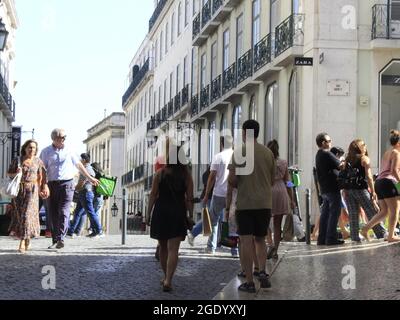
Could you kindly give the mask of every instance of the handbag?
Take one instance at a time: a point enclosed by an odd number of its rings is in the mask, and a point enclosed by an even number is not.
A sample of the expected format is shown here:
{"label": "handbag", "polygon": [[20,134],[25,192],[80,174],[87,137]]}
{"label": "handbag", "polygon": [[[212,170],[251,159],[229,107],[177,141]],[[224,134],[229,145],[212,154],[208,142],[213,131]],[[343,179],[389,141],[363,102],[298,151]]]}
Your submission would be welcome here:
{"label": "handbag", "polygon": [[238,237],[230,237],[229,234],[229,222],[224,222],[220,223],[220,239],[219,244],[226,247],[232,248],[236,248],[238,243]]}
{"label": "handbag", "polygon": [[[22,178],[22,169],[14,178],[6,180],[2,182],[1,193],[2,194],[10,198],[14,198],[17,197],[19,192]],[[20,162],[20,158],[18,158],[18,165],[19,169],[21,167]]]}
{"label": "handbag", "polygon": [[286,214],[283,230],[283,240],[288,242],[293,241],[294,237],[294,230],[293,215],[291,214],[287,215]]}
{"label": "handbag", "polygon": [[117,181],[117,179],[116,177],[112,177],[102,176],[98,179],[100,183],[99,184],[96,188],[95,192],[99,195],[105,196],[108,197],[112,197],[114,193]]}

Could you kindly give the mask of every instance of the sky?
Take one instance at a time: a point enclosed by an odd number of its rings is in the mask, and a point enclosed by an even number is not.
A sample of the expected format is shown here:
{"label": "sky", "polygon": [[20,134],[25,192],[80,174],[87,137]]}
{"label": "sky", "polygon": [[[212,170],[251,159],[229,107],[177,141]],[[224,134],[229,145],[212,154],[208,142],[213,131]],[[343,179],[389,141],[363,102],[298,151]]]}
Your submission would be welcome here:
{"label": "sky", "polygon": [[22,136],[22,143],[33,135],[29,132],[34,128],[34,138],[38,141],[40,150],[51,144],[50,133],[55,128],[65,128],[67,137],[66,146],[78,154],[87,150],[82,142],[87,136],[87,130],[103,119],[105,114],[109,115],[113,112],[122,112],[121,100],[125,90],[125,81],[129,71],[129,65],[147,33],[149,20],[154,10],[153,0],[16,0],[16,7],[20,24],[16,36],[15,79],[17,83],[14,99],[16,103],[16,126],[22,126],[22,131],[29,131]]}

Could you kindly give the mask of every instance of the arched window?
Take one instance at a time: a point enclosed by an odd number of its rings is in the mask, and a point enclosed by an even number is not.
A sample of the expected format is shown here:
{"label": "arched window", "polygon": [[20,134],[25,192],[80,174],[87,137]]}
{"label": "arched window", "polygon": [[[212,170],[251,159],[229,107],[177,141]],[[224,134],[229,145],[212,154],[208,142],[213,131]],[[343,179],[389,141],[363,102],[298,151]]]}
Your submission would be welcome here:
{"label": "arched window", "polygon": [[227,120],[225,115],[224,113],[221,115],[220,128],[221,133],[222,131],[227,129]]}
{"label": "arched window", "polygon": [[233,111],[232,122],[233,139],[235,145],[240,143],[241,135],[240,137],[239,131],[241,128],[242,108],[240,105],[236,105]]}
{"label": "arched window", "polygon": [[274,139],[278,139],[279,129],[278,106],[279,106],[278,95],[278,87],[277,83],[274,83],[269,86],[267,90],[265,102],[266,106],[265,117],[265,144]]}
{"label": "arched window", "polygon": [[297,72],[298,71],[294,70],[290,79],[289,86],[289,128],[288,135],[289,139],[288,144],[288,162],[290,166],[297,165],[299,164],[299,94],[298,77]]}
{"label": "arched window", "polygon": [[257,120],[257,108],[254,94],[251,98],[249,108],[249,119],[253,120]]}

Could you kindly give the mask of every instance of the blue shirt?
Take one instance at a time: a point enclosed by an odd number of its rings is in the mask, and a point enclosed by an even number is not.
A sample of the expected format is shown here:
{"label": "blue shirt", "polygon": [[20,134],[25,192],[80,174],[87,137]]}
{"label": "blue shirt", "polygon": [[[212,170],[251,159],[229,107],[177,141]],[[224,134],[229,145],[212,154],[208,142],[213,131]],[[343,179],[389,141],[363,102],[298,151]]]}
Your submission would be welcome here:
{"label": "blue shirt", "polygon": [[41,151],[40,159],[42,160],[47,171],[47,180],[50,181],[69,180],[73,179],[77,171],[77,167],[76,166],[80,161],[77,155],[74,154],[65,148],[61,149],[56,149],[52,144]]}

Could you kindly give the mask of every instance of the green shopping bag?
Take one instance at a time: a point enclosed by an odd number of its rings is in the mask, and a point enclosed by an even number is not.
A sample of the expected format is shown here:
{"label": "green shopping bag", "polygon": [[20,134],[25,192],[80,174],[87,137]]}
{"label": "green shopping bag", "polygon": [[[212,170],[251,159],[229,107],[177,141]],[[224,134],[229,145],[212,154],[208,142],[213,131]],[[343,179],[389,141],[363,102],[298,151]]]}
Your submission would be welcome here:
{"label": "green shopping bag", "polygon": [[237,237],[230,237],[229,234],[229,223],[227,222],[224,222],[220,223],[220,239],[219,244],[226,247],[233,248],[237,247]]}
{"label": "green shopping bag", "polygon": [[96,193],[103,196],[109,197],[113,196],[117,181],[117,179],[116,177],[112,177],[102,176],[99,179],[99,184],[96,188]]}

